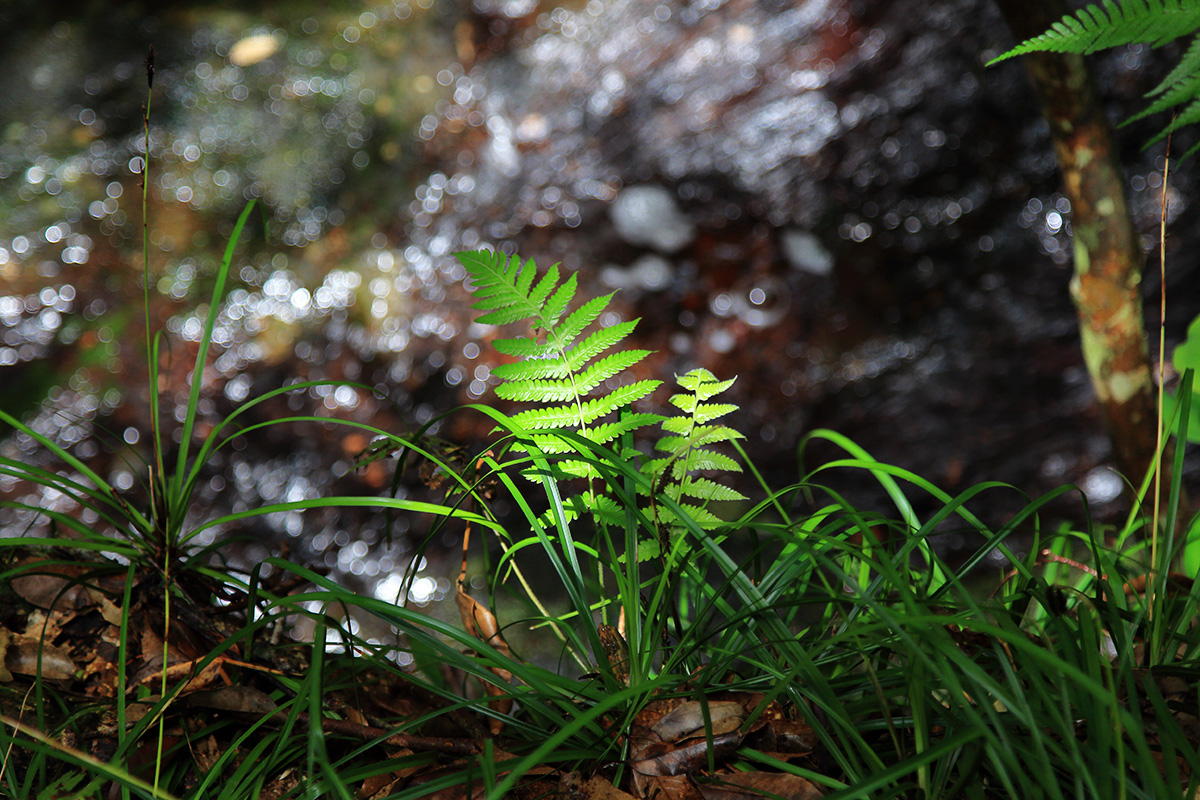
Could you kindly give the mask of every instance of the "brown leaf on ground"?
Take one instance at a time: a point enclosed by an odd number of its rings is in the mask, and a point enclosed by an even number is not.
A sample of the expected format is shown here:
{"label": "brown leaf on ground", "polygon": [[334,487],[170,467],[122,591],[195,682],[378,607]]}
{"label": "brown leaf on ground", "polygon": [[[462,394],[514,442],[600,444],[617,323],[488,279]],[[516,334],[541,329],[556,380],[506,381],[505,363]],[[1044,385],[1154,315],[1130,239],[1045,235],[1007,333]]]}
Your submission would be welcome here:
{"label": "brown leaf on ground", "polygon": [[699,791],[705,800],[760,800],[764,797],[781,798],[788,800],[816,800],[824,795],[815,784],[801,777],[784,773],[747,772],[741,773],[722,774],[711,781],[706,781],[699,784]]}
{"label": "brown leaf on ground", "polygon": [[12,673],[5,667],[6,656],[11,637],[10,631],[0,625],[0,683],[8,683],[14,680]]}
{"label": "brown leaf on ground", "polygon": [[[456,603],[463,623],[468,632],[506,656],[511,657],[511,651],[501,634],[497,620],[492,612],[465,592],[461,574],[456,584]],[[509,715],[513,706],[513,701],[506,688],[484,681],[484,689],[487,694],[495,699],[488,704],[501,715]],[[499,667],[494,667],[490,670],[507,685],[512,681],[512,672]],[[503,726],[503,720],[492,719],[489,724],[493,735],[499,734]]]}
{"label": "brown leaf on ground", "polygon": [[254,687],[238,685],[219,687],[215,689],[192,692],[185,697],[186,705],[250,715],[259,718],[274,713],[278,707],[268,694]]}
{"label": "brown leaf on ground", "polygon": [[189,743],[192,757],[199,772],[204,775],[213,768],[222,754],[219,744],[215,735],[210,734],[194,744]]}
{"label": "brown leaf on ground", "polygon": [[67,612],[80,610],[96,604],[103,598],[112,604],[102,593],[89,588],[89,584],[98,584],[107,591],[116,591],[123,588],[124,576],[117,578],[111,575],[97,576],[97,565],[85,563],[60,563],[35,557],[24,558],[14,567],[25,572],[11,579],[10,586],[15,593],[27,602],[41,609]]}
{"label": "brown leaf on ground", "polygon": [[634,796],[618,788],[609,781],[597,776],[592,776],[585,781],[582,774],[576,771],[565,773],[560,776],[556,786],[552,787],[552,795],[565,800],[635,800]]}
{"label": "brown leaf on ground", "polygon": [[4,667],[14,675],[38,676],[51,680],[69,680],[73,678],[77,666],[66,651],[52,644],[27,641],[9,645],[4,656]]}
{"label": "brown leaf on ground", "polygon": [[681,705],[657,721],[650,729],[663,741],[674,741],[686,736],[705,732],[705,711],[708,711],[708,721],[714,734],[725,733],[740,727],[745,718],[746,713],[742,703],[731,701],[715,701],[704,704],[694,700]]}
{"label": "brown leaf on ground", "polygon": [[690,776],[686,775],[676,775],[652,776],[644,775],[634,772],[631,782],[637,797],[647,800],[703,800],[702,796]]}
{"label": "brown leaf on ground", "polygon": [[580,790],[582,800],[632,800],[633,796],[613,786],[611,782],[598,777],[594,776],[583,784]]}
{"label": "brown leaf on ground", "polygon": [[[693,700],[676,698],[651,701],[638,715],[630,730],[630,752],[631,786],[638,797],[659,797],[671,800],[699,797],[705,789],[696,787],[693,778],[700,779],[714,766],[722,767],[750,737],[756,749],[780,750],[777,757],[785,761],[810,752],[816,744],[815,734],[809,726],[787,718],[781,705],[775,701],[765,702],[762,693],[722,692],[709,697]],[[736,786],[736,791],[751,791],[755,777]],[[777,785],[797,792],[808,789],[785,781]],[[761,773],[773,778],[777,773]]]}

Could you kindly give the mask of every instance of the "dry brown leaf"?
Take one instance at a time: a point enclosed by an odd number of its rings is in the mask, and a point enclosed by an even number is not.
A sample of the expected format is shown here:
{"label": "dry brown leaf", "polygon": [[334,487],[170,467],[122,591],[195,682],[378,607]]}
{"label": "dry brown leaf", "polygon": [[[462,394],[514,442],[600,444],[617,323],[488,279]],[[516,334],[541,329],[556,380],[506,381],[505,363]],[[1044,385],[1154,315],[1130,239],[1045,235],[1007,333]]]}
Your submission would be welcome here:
{"label": "dry brown leaf", "polygon": [[211,734],[192,746],[192,755],[198,770],[202,774],[208,773],[221,757],[221,749],[215,736]]}
{"label": "dry brown leaf", "polygon": [[49,643],[27,642],[8,645],[4,660],[4,665],[10,673],[30,676],[39,675],[43,678],[54,680],[70,680],[75,676],[76,664],[65,651]]}
{"label": "dry brown leaf", "polygon": [[819,738],[813,728],[805,723],[794,720],[781,719],[771,722],[770,727],[774,735],[775,747],[780,751],[793,754],[809,753],[819,744]]}
{"label": "dry brown leaf", "polygon": [[764,797],[778,797],[790,800],[817,800],[824,795],[815,784],[798,776],[784,773],[749,772],[720,775],[711,782],[701,783],[698,788],[705,800],[760,800]]}
{"label": "dry brown leaf", "polygon": [[[657,721],[651,728],[662,741],[675,741],[690,735],[703,735],[705,730],[704,704],[695,700],[684,703]],[[716,734],[726,733],[740,727],[745,718],[745,711],[742,703],[731,701],[714,701],[706,703],[712,732]]]}
{"label": "dry brown leaf", "polygon": [[[456,582],[456,603],[465,628],[475,637],[485,642],[504,655],[511,657],[511,653],[499,630],[499,626],[494,614],[464,591],[462,574]],[[489,702],[489,706],[502,715],[510,713],[514,702],[503,687],[484,682],[484,688],[487,694],[495,699]],[[506,669],[495,667],[490,670],[506,684],[512,681],[512,673]],[[504,725],[501,720],[493,718],[490,722],[490,727],[493,734],[498,734]]]}
{"label": "dry brown leaf", "polygon": [[184,702],[188,705],[218,710],[252,715],[259,717],[272,713],[277,709],[277,705],[267,693],[253,687],[236,685],[194,692],[186,696]]}
{"label": "dry brown leaf", "polygon": [[690,777],[686,775],[670,776],[652,776],[644,775],[634,772],[631,781],[637,797],[647,800],[704,800]]}
{"label": "dry brown leaf", "polygon": [[456,583],[456,603],[465,628],[474,636],[487,643],[492,647],[503,654],[511,657],[511,653],[507,644],[500,633],[498,623],[493,613],[465,592],[461,583]]}
{"label": "dry brown leaf", "polygon": [[10,632],[2,626],[0,626],[0,683],[8,683],[14,680],[13,676],[8,670],[5,665],[6,655],[11,636]]}
{"label": "dry brown leaf", "polygon": [[640,759],[631,763],[631,768],[638,774],[652,776],[681,775],[701,771],[708,767],[710,746],[713,758],[717,763],[734,754],[744,738],[743,734],[737,731],[713,736],[711,740],[704,738],[693,739],[681,745],[662,743],[644,748]]}
{"label": "dry brown leaf", "polygon": [[98,605],[103,619],[111,625],[118,628],[122,625],[123,613],[121,609],[100,591],[93,589],[88,589],[87,593],[92,602]]}
{"label": "dry brown leaf", "polygon": [[51,640],[57,639],[62,632],[63,626],[76,618],[76,612],[51,612],[47,614],[39,610],[30,614],[26,620],[25,630],[19,634],[18,638],[34,641],[38,641],[42,639]]}
{"label": "dry brown leaf", "polygon": [[578,788],[578,797],[582,800],[633,800],[633,796],[615,786],[610,782],[597,776],[593,776]]}
{"label": "dry brown leaf", "polygon": [[10,585],[16,594],[31,604],[42,609],[61,611],[73,611],[90,604],[90,598],[84,587],[78,583],[72,584],[72,575],[67,573],[64,565],[44,565],[47,569],[54,568],[53,575],[43,571],[30,574],[24,574],[12,579]]}

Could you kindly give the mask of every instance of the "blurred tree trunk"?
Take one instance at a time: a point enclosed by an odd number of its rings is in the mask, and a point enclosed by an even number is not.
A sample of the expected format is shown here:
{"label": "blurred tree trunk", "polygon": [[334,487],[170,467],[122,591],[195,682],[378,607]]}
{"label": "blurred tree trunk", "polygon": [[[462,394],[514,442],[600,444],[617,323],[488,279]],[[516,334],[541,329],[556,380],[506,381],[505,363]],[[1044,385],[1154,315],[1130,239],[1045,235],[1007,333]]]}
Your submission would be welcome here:
{"label": "blurred tree trunk", "polygon": [[[1081,55],[1038,53],[1022,56],[1051,131],[1066,196],[1070,200],[1074,245],[1074,274],[1069,287],[1078,312],[1083,354],[1113,442],[1118,469],[1136,486],[1151,465],[1156,449],[1156,388],[1152,379],[1140,288],[1144,260],[1126,203],[1123,171],[1095,84]],[[1042,33],[1071,10],[1060,0],[996,0],[1018,42]],[[1170,463],[1164,463],[1163,486],[1168,484]]]}

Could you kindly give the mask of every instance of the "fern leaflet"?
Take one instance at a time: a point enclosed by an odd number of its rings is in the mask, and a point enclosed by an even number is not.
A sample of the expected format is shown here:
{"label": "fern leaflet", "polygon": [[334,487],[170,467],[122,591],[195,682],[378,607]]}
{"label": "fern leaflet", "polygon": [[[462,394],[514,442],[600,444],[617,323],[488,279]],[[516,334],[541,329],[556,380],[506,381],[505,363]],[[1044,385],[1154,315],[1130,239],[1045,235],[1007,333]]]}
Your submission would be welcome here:
{"label": "fern leaflet", "polygon": [[1200,25],[1200,4],[1194,0],[1126,0],[1119,4],[1111,0],[1103,0],[1102,4],[1093,4],[1057,22],[1047,31],[1022,43],[990,62],[989,66],[1005,59],[1032,52],[1065,52],[1088,54],[1107,48],[1134,43],[1141,43],[1157,47],[1194,32]]}

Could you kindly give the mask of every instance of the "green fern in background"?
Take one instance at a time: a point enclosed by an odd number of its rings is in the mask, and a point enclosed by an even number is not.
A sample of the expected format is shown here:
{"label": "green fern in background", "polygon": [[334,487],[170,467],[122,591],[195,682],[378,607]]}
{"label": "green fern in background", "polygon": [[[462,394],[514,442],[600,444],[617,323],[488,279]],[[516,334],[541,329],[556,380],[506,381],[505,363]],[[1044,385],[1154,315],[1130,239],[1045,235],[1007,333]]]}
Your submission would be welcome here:
{"label": "green fern in background", "polygon": [[[1087,54],[1108,48],[1135,43],[1157,47],[1197,31],[1200,26],[1200,0],[1127,0],[1121,3],[1104,0],[1065,17],[1040,36],[1029,39],[990,62],[989,66],[1005,59],[1032,52],[1065,52]],[[1185,106],[1169,124],[1146,144],[1151,145],[1183,126],[1200,121],[1200,37],[1191,44],[1179,63],[1161,83],[1145,95],[1154,99],[1148,107],[1125,121],[1125,125],[1153,114],[1180,106]],[[1200,148],[1198,143],[1184,154],[1184,160]]]}

